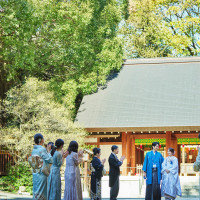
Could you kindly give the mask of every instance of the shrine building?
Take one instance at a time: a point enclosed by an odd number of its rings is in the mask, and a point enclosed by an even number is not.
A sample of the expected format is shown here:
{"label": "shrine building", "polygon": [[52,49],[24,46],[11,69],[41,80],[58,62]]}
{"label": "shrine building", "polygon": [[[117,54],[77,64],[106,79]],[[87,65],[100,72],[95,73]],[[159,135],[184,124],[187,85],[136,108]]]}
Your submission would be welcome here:
{"label": "shrine building", "polygon": [[[197,156],[197,146],[200,142],[198,138],[198,133],[200,130],[200,57],[187,57],[185,58],[165,58],[125,60],[121,70],[117,73],[112,74],[108,81],[106,86],[100,87],[96,93],[84,96],[75,121],[84,127],[89,133],[85,143],[91,145],[95,145],[101,148],[102,152],[101,157],[108,159],[111,152],[110,147],[115,144],[119,146],[120,152],[118,156],[125,155],[127,159],[123,166],[123,174],[135,175],[137,172],[137,168],[143,164],[144,158],[147,152],[151,150],[151,145],[154,140],[160,142],[160,152],[166,157],[168,147],[174,148],[180,164],[180,172],[184,174],[193,174],[191,167]],[[105,167],[108,169],[108,162]]]}

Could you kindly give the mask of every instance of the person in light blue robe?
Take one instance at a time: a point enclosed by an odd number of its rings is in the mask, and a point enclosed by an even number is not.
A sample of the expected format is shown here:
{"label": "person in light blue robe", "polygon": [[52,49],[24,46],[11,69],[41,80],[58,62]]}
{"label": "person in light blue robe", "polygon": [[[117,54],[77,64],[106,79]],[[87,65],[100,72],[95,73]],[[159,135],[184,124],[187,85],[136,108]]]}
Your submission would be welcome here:
{"label": "person in light blue robe", "polygon": [[178,160],[174,155],[174,150],[173,148],[169,148],[168,151],[168,155],[170,155],[166,158],[165,159],[162,165],[162,178],[161,195],[167,200],[174,200],[178,194],[178,196],[182,196],[182,195],[179,176],[178,171]]}
{"label": "person in light blue robe", "polygon": [[152,151],[147,153],[143,164],[144,177],[146,180],[146,185],[147,183],[146,190],[145,200],[160,200],[161,198],[161,192],[160,188],[161,174],[162,164],[164,160],[164,159],[161,153],[157,152],[159,148],[159,143],[157,142],[153,142],[152,145],[153,150]]}
{"label": "person in light blue robe", "polygon": [[64,141],[61,139],[57,139],[55,143],[55,147],[52,149],[51,154],[52,156],[53,154],[53,164],[51,168],[50,174],[48,178],[48,200],[61,200],[61,183],[60,168],[63,163],[64,158],[66,158],[68,154],[68,152],[63,153],[62,149],[64,144]]}
{"label": "person in light blue robe", "polygon": [[42,135],[42,134],[39,133],[34,136],[34,138],[35,144],[32,152],[31,157],[29,160],[33,169],[32,171],[33,177],[33,199],[36,200],[47,200],[47,186],[48,168],[49,164],[53,162],[53,160],[51,154],[49,153],[50,151],[50,146],[47,147],[47,149],[43,147],[44,143],[44,139]]}

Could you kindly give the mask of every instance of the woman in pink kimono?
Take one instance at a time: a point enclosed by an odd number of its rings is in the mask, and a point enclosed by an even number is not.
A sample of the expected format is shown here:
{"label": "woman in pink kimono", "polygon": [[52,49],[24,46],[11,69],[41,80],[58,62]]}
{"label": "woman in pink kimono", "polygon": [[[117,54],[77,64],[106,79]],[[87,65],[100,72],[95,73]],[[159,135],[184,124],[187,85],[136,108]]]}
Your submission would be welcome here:
{"label": "woman in pink kimono", "polygon": [[65,181],[65,185],[64,200],[82,200],[82,191],[81,182],[80,171],[78,165],[82,162],[83,152],[81,151],[80,150],[78,154],[78,143],[75,141],[71,141],[69,145],[68,150],[69,154],[66,159]]}

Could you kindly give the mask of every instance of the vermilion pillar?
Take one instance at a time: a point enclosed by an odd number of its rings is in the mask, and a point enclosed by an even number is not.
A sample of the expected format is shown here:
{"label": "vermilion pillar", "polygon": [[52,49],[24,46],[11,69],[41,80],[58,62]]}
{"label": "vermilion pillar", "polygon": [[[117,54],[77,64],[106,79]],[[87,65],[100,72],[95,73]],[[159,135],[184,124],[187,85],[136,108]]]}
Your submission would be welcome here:
{"label": "vermilion pillar", "polygon": [[128,132],[127,135],[126,150],[127,165],[128,169],[127,172],[130,172],[131,162],[131,148],[132,150],[131,143],[131,132]]}
{"label": "vermilion pillar", "polygon": [[172,147],[172,141],[171,143],[172,137],[172,132],[170,131],[166,131],[166,156],[168,156],[167,152],[168,150],[168,148]]}
{"label": "vermilion pillar", "polygon": [[97,148],[100,148],[100,138],[98,136],[97,141]]}
{"label": "vermilion pillar", "polygon": [[179,158],[178,157],[178,144],[176,136],[175,137],[172,133],[172,148],[174,148],[175,152],[175,157]]}
{"label": "vermilion pillar", "polygon": [[134,136],[131,136],[131,168],[132,166],[131,170],[132,168],[132,172],[134,175],[136,171],[135,166],[136,168],[136,153],[135,140]]}
{"label": "vermilion pillar", "polygon": [[126,148],[127,136],[125,132],[122,132],[122,155],[125,156],[126,156]]}
{"label": "vermilion pillar", "polygon": [[[126,151],[127,147],[126,149],[127,137],[127,133],[123,132],[122,133],[122,156],[126,156],[126,159],[127,159],[127,149]],[[126,161],[125,159],[123,166],[122,175],[126,175],[127,169],[126,170],[127,164],[126,166],[127,160]]]}

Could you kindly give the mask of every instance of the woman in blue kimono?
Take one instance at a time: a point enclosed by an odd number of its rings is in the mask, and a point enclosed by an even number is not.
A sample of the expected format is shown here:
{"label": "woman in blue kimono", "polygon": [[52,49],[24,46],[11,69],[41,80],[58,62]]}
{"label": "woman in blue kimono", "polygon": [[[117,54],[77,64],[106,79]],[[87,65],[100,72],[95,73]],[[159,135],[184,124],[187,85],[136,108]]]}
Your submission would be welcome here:
{"label": "woman in blue kimono", "polygon": [[48,200],[61,200],[61,183],[60,168],[63,163],[64,158],[66,158],[67,154],[67,152],[63,153],[62,148],[63,150],[64,142],[62,139],[57,139],[55,143],[55,147],[52,149],[51,154],[53,157],[53,165],[52,165],[50,174],[48,178]]}
{"label": "woman in blue kimono", "polygon": [[161,200],[161,192],[160,188],[161,174],[162,162],[163,164],[164,159],[161,153],[157,152],[159,148],[159,143],[157,142],[153,142],[152,144],[152,148],[153,150],[147,153],[145,157],[144,163],[143,165],[144,177],[146,180],[146,191],[145,200]]}
{"label": "woman in blue kimono", "polygon": [[173,200],[176,198],[177,194],[178,196],[182,196],[180,182],[178,171],[178,160],[174,155],[174,150],[173,148],[169,148],[168,151],[168,155],[170,155],[166,158],[165,159],[162,165],[162,182],[161,193],[163,197],[165,197],[166,200]]}
{"label": "woman in blue kimono", "polygon": [[39,133],[34,136],[34,138],[35,144],[32,153],[30,158],[29,156],[29,162],[31,165],[33,169],[32,171],[33,175],[33,199],[36,200],[47,200],[47,178],[49,174],[48,169],[49,162],[50,163],[54,162],[50,153],[49,154],[51,146],[47,146],[47,150],[44,146],[43,148],[44,143],[44,139],[42,134]]}

